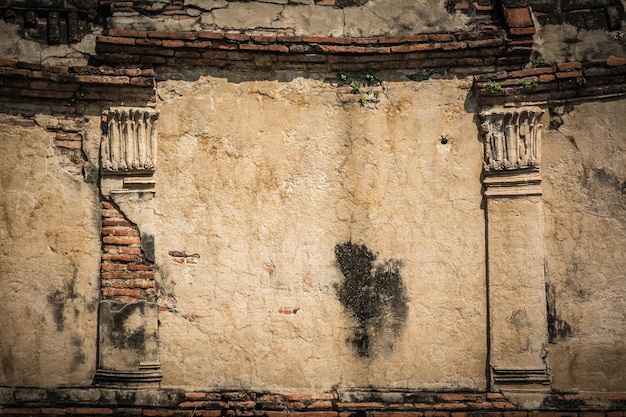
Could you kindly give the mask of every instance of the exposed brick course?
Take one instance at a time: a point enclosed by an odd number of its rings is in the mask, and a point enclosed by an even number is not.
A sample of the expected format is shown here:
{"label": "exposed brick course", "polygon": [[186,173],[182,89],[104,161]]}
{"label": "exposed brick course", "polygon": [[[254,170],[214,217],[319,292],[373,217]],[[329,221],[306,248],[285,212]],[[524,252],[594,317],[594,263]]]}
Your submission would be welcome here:
{"label": "exposed brick course", "polygon": [[154,289],[156,285],[155,280],[154,265],[145,261],[141,248],[141,241],[139,229],[127,219],[116,205],[110,201],[102,201],[102,222],[103,226],[101,230],[102,240],[104,244],[101,260],[101,290],[103,299],[111,299],[121,302],[132,302],[142,299],[153,299],[156,293]]}

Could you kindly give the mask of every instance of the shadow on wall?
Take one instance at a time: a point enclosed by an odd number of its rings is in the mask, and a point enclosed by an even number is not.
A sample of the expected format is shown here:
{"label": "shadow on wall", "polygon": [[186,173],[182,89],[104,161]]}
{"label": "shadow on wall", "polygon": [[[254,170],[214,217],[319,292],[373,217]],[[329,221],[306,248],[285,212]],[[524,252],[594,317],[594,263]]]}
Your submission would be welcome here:
{"label": "shadow on wall", "polygon": [[373,352],[372,346],[376,337],[386,340],[378,340],[386,347],[393,348],[393,339],[398,337],[405,325],[408,311],[408,300],[406,287],[400,274],[401,262],[392,258],[381,263],[375,263],[377,256],[370,251],[365,245],[357,245],[349,241],[345,243],[336,245],[335,252],[337,263],[344,277],[343,281],[335,287],[337,297],[347,311],[355,318],[358,324],[354,329],[352,335],[348,340],[353,346],[360,357],[369,357]]}

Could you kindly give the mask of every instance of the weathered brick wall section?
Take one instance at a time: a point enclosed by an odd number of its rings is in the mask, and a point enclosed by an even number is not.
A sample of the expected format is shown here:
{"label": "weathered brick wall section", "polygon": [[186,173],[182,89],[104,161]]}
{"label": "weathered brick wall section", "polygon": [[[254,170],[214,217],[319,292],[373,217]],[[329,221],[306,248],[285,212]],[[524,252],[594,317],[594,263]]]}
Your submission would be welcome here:
{"label": "weathered brick wall section", "polygon": [[147,262],[142,252],[140,235],[138,227],[129,221],[115,204],[109,201],[103,201],[102,220],[102,231],[103,253],[101,259],[101,290],[103,299],[111,299],[115,301],[129,303],[141,300],[154,300],[156,296],[155,283],[155,274],[154,265]]}
{"label": "weathered brick wall section", "polygon": [[565,62],[549,66],[541,66],[520,70],[479,75],[475,79],[475,89],[480,105],[496,105],[508,102],[537,103],[582,99],[593,97],[607,97],[619,95],[626,93],[626,58],[620,58],[612,56],[603,61],[587,62]]}
{"label": "weathered brick wall section", "polygon": [[97,59],[109,65],[124,63],[161,65],[170,67],[186,65],[248,70],[262,69],[314,71],[402,69],[453,67],[457,72],[476,73],[504,68],[515,68],[526,61],[530,50],[506,47],[505,31],[493,28],[477,32],[461,32],[453,34],[436,34],[394,37],[351,38],[283,36],[252,36],[244,34],[237,34],[206,32],[155,32],[117,30],[111,29],[108,36],[98,36],[96,49],[98,53]]}
{"label": "weathered brick wall section", "polygon": [[154,71],[149,68],[144,69],[136,68],[115,68],[103,66],[93,66],[71,67],[46,65],[18,62],[14,60],[0,59],[0,104],[4,107],[10,107],[14,105],[16,100],[56,103],[63,109],[63,113],[80,113],[85,107],[80,105],[96,101],[126,101],[132,103],[140,102],[145,103],[154,101]]}
{"label": "weathered brick wall section", "polygon": [[363,399],[355,400],[354,393],[334,391],[322,394],[278,394],[262,392],[160,390],[160,407],[155,407],[154,400],[157,391],[139,390],[132,396],[124,397],[112,390],[100,389],[69,389],[47,391],[25,392],[25,388],[12,391],[12,405],[0,409],[0,415],[14,416],[71,415],[151,416],[262,417],[489,417],[625,417],[623,405],[626,398],[625,394],[556,394],[549,397],[541,410],[530,411],[519,409],[498,393],[436,392],[382,392]]}

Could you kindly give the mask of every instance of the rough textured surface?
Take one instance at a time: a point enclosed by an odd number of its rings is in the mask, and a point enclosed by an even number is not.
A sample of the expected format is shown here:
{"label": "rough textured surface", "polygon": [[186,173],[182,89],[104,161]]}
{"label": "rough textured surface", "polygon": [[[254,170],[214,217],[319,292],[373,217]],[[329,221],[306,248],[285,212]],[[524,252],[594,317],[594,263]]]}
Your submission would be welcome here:
{"label": "rough textured surface", "polygon": [[[96,345],[96,314],[98,301],[99,215],[96,186],[84,182],[80,168],[76,171],[74,163],[67,159],[63,150],[54,144],[54,134],[26,119],[1,115],[0,136],[0,210],[0,237],[4,243],[0,248],[0,303],[2,310],[0,317],[0,385],[21,385],[47,387],[68,384],[84,385],[91,382],[95,365]],[[50,128],[61,128],[72,123],[63,120],[41,117],[39,123]]]}
{"label": "rough textured surface", "polygon": [[547,280],[550,286],[548,303],[553,307],[552,323],[552,344],[549,350],[548,360],[553,373],[553,385],[560,389],[594,390],[601,386],[608,390],[626,390],[626,361],[624,317],[626,306],[624,295],[626,231],[626,173],[624,121],[621,116],[626,109],[626,102],[591,103],[573,107],[557,109],[555,116],[563,123],[557,130],[548,131],[544,143],[544,179],[546,224]]}
{"label": "rough textured surface", "polygon": [[[160,111],[159,168],[156,173],[157,262],[161,275],[161,303],[170,310],[162,314],[160,331],[164,384],[255,388],[321,390],[339,383],[343,386],[438,387],[485,387],[485,329],[483,228],[479,189],[481,145],[475,136],[471,113],[464,111],[465,92],[453,81],[415,83],[403,81],[385,82],[380,88],[380,103],[364,106],[331,84],[304,78],[259,82],[243,78],[230,80],[197,74],[198,82],[172,81],[159,83]],[[350,340],[358,322],[334,294],[343,277],[335,256],[335,246],[350,240],[368,247],[382,259],[400,260],[409,303],[406,324],[397,335],[383,333],[371,344],[369,357],[359,357]],[[168,252],[198,253],[197,264],[174,263]]]}

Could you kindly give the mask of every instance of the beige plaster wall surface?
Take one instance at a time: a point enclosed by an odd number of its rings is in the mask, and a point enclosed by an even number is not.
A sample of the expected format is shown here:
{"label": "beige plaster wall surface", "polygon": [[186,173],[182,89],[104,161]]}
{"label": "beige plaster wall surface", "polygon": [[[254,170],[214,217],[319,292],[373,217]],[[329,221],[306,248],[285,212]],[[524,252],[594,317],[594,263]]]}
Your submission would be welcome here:
{"label": "beige plaster wall surface", "polygon": [[[185,80],[159,82],[159,153],[154,204],[156,261],[162,310],[160,314],[160,359],[164,376],[163,385],[308,391],[328,390],[337,383],[340,387],[435,388],[485,388],[486,334],[484,227],[480,181],[482,148],[472,114],[463,109],[467,92],[458,80],[407,82],[405,77],[383,82],[379,102],[360,106],[357,98],[347,99],[334,84],[310,78],[288,77],[258,81],[197,74]],[[351,241],[357,249],[365,245],[376,258],[372,270],[396,286],[400,308],[383,309],[383,317],[360,329],[370,338],[366,352],[357,350],[358,321],[339,296],[345,279],[335,252]],[[199,255],[197,265],[172,263],[169,250]],[[385,293],[386,288],[372,284],[376,292]]]}
{"label": "beige plaster wall surface", "polygon": [[553,387],[557,389],[575,389],[597,391],[626,391],[626,256],[626,136],[623,116],[626,111],[626,100],[578,104],[562,117],[563,123],[558,130],[547,131],[543,143],[543,180],[547,258],[546,269],[549,286],[548,299],[553,344],[549,348],[548,362],[552,373]]}
{"label": "beige plaster wall surface", "polygon": [[[81,175],[68,165],[67,160],[54,145],[53,134],[38,126],[21,127],[16,124],[29,122],[12,116],[0,115],[0,239],[3,243],[0,247],[0,385],[48,387],[62,385],[90,385],[95,370],[97,310],[99,288],[100,210],[96,185],[86,183]],[[37,121],[42,125],[51,126],[57,123],[54,118],[41,117]]]}

